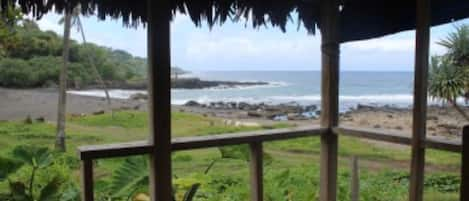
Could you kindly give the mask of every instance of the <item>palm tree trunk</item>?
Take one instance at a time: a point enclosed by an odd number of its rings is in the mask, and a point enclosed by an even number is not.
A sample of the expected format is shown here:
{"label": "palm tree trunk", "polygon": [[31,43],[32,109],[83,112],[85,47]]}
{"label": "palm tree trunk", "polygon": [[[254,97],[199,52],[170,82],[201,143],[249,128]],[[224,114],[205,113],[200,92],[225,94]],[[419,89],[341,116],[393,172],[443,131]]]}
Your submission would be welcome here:
{"label": "palm tree trunk", "polygon": [[[98,70],[91,57],[91,55],[88,55],[88,59],[91,66],[94,74],[95,74],[97,81],[101,88],[104,90],[107,102],[109,112],[111,113],[111,117],[113,117],[113,113],[112,108],[111,101],[110,97],[109,92]],[[77,21],[84,45],[88,44],[87,43],[84,31],[80,18],[77,15]]]}
{"label": "palm tree trunk", "polygon": [[465,112],[456,102],[457,101],[451,101],[451,103],[456,110],[460,113],[465,120],[469,122],[469,115],[466,113]]}
{"label": "palm tree trunk", "polygon": [[65,133],[66,111],[66,100],[67,78],[67,73],[69,54],[70,40],[71,18],[71,14],[66,11],[65,10],[64,26],[63,49],[63,65],[60,71],[59,86],[58,114],[57,117],[57,128],[56,141],[55,146],[57,150],[62,151],[66,151],[65,138]]}

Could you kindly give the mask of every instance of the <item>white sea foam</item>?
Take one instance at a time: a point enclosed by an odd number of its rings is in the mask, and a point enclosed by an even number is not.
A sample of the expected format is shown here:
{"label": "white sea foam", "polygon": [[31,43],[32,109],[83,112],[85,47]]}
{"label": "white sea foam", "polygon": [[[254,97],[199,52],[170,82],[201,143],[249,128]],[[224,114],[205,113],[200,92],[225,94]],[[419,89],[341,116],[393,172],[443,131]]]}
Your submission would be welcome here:
{"label": "white sea foam", "polygon": [[[297,102],[301,104],[320,104],[321,96],[318,94],[291,96],[269,96],[259,97],[237,96],[227,96],[207,95],[203,93],[196,93],[197,95],[181,98],[177,98],[173,97],[172,104],[181,105],[191,100],[206,104],[212,102],[236,102],[259,103],[275,104],[291,102]],[[339,96],[339,100],[342,110],[353,107],[359,104],[364,104],[377,105],[377,106],[389,104],[399,107],[405,107],[412,105],[413,99],[412,94],[369,94],[365,95],[343,95]],[[109,91],[111,98],[124,99],[128,99],[133,95],[139,93],[147,94],[147,92],[143,90],[126,90],[114,89]],[[72,90],[67,93],[85,96],[105,97],[105,94],[103,90],[88,90],[78,91]],[[440,103],[440,101],[429,98],[428,100],[429,104],[436,104]],[[463,104],[465,99],[461,98],[457,101]],[[176,91],[184,93],[183,91],[178,90]]]}
{"label": "white sea foam", "polygon": [[[111,98],[120,99],[127,99],[131,97],[133,95],[138,93],[142,93],[146,94],[147,92],[143,90],[125,90],[117,89],[113,89],[108,91]],[[84,96],[103,97],[105,97],[105,92],[102,90],[95,89],[93,90],[71,90],[67,91],[67,93],[79,95]]]}

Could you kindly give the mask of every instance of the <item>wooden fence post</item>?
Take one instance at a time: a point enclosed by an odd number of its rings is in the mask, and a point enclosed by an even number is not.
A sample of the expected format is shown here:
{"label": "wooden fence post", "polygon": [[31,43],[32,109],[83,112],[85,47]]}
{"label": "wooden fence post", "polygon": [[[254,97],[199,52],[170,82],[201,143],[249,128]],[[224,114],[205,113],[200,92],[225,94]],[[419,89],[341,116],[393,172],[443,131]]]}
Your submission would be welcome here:
{"label": "wooden fence post", "polygon": [[81,161],[81,174],[82,178],[81,180],[82,196],[82,200],[87,201],[94,201],[94,195],[93,176],[93,160],[86,159]]}
{"label": "wooden fence post", "polygon": [[353,156],[351,162],[351,201],[359,201],[359,173],[358,158],[357,156]]}
{"label": "wooden fence post", "polygon": [[415,48],[414,93],[413,118],[412,139],[411,143],[412,154],[410,172],[409,199],[411,201],[423,201],[423,192],[425,165],[425,151],[426,129],[427,95],[429,55],[430,25],[431,18],[430,11],[430,0],[416,0],[416,31]]}
{"label": "wooden fence post", "polygon": [[460,201],[467,201],[469,198],[469,146],[469,125],[467,125],[463,128],[462,139],[462,151],[461,156],[462,154],[461,169],[461,177],[460,196]]}
{"label": "wooden fence post", "polygon": [[263,155],[262,142],[256,142],[250,144],[250,160],[251,182],[251,201],[263,201]]}
{"label": "wooden fence post", "polygon": [[148,50],[148,75],[149,87],[148,85],[149,99],[148,103],[149,111],[149,119],[150,141],[153,146],[150,154],[150,181],[149,190],[152,201],[172,201],[172,184],[171,161],[171,91],[170,72],[171,68],[170,39],[170,25],[171,15],[170,0],[147,0],[148,14],[147,32],[148,42],[147,40]]}
{"label": "wooden fence post", "polygon": [[320,172],[320,201],[336,201],[337,185],[338,148],[338,136],[331,130],[338,125],[338,107],[339,85],[339,66],[340,44],[339,17],[339,0],[322,0],[320,6],[321,18],[320,22],[321,36],[321,109],[321,127],[328,130],[321,134]]}

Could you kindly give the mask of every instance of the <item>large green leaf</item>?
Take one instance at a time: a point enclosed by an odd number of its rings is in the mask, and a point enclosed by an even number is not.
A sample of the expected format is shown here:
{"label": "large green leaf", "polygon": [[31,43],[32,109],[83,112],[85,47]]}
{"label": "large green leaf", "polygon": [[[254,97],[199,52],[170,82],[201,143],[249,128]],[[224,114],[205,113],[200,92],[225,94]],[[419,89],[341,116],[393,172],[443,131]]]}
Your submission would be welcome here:
{"label": "large green leaf", "polygon": [[13,173],[20,168],[23,164],[21,161],[11,159],[2,157],[0,157],[0,182],[5,180],[6,178],[7,180],[8,175]]}
{"label": "large green leaf", "polygon": [[47,167],[47,166],[51,165],[53,161],[53,157],[51,153],[48,148],[44,147],[40,147],[25,145],[14,147],[13,154],[15,158],[24,162],[34,167],[41,168]]}
{"label": "large green leaf", "polygon": [[9,183],[11,201],[32,201],[32,198],[27,194],[26,190],[26,186],[24,183],[20,182],[10,182],[10,185]]}
{"label": "large green leaf", "polygon": [[114,171],[112,179],[111,187],[111,191],[115,197],[119,197],[124,196],[128,196],[133,193],[137,189],[145,185],[148,185],[149,179],[148,158],[141,156],[137,157],[133,157],[127,158],[124,162],[118,169]]}
{"label": "large green leaf", "polygon": [[59,176],[56,176],[51,180],[42,188],[40,192],[38,201],[57,201],[59,197],[60,193],[60,188],[63,183],[64,183],[63,179]]}

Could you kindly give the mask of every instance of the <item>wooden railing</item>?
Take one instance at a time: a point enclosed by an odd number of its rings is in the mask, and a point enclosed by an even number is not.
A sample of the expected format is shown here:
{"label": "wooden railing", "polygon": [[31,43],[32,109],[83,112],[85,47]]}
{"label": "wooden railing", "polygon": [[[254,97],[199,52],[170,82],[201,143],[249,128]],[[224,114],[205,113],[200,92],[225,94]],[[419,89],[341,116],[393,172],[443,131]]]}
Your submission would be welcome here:
{"label": "wooden railing", "polygon": [[[251,196],[252,201],[263,201],[263,179],[262,154],[263,152],[262,143],[268,141],[286,140],[294,138],[305,137],[319,136],[328,130],[316,126],[304,127],[277,129],[237,133],[205,136],[177,138],[172,140],[171,151],[177,151],[225,146],[233,145],[248,144],[250,148]],[[147,154],[151,153],[155,147],[147,141],[93,146],[85,146],[79,147],[79,154],[82,164],[82,183],[83,197],[85,201],[94,201],[93,180],[93,160],[116,157]],[[439,138],[429,138],[425,140],[424,147],[453,152],[462,153],[461,180],[461,201],[465,200],[469,197],[462,189],[469,188],[469,125],[463,129],[463,141],[456,141]],[[411,139],[409,134],[405,134],[394,132],[383,132],[382,130],[370,129],[359,129],[347,127],[336,127],[331,130],[336,135],[344,135],[406,145],[411,145]]]}

